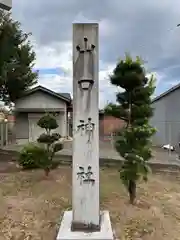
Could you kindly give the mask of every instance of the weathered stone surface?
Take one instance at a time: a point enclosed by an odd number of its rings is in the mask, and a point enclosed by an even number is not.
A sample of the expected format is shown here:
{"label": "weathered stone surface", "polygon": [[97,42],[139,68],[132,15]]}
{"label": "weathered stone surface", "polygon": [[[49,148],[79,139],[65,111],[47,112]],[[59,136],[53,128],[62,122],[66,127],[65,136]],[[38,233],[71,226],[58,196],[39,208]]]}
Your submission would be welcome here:
{"label": "weathered stone surface", "polygon": [[[73,127],[74,125],[73,134],[73,192],[72,196],[73,212],[73,222],[76,226],[80,224],[87,226],[98,226],[100,221],[99,216],[100,215],[99,208],[99,124],[98,93],[99,89],[98,76],[98,24],[73,24],[73,98]],[[84,80],[88,79],[92,80],[93,79],[94,83],[89,90],[83,90],[79,83],[80,79]],[[78,53],[83,49],[90,48],[93,44],[95,47],[91,55],[83,56],[86,52],[83,52],[82,56]],[[89,65],[90,60],[93,56],[93,70]],[[77,51],[77,46],[79,46],[79,51]],[[88,39],[84,42],[84,38]]]}
{"label": "weathered stone surface", "polygon": [[73,24],[73,105],[73,175],[72,203],[73,207],[72,211],[65,212],[58,235],[57,240],[83,239],[110,240],[114,239],[109,216],[109,212],[105,211],[100,213],[99,198],[99,106],[99,100],[98,96],[99,92],[98,65],[98,24]]}
{"label": "weathered stone surface", "polygon": [[72,215],[72,211],[66,211],[61,222],[61,227],[58,233],[57,240],[113,240],[113,232],[111,226],[110,220],[109,213],[108,211],[104,211],[99,214],[101,214],[101,218],[100,231],[94,231],[90,232],[84,231],[71,231]]}

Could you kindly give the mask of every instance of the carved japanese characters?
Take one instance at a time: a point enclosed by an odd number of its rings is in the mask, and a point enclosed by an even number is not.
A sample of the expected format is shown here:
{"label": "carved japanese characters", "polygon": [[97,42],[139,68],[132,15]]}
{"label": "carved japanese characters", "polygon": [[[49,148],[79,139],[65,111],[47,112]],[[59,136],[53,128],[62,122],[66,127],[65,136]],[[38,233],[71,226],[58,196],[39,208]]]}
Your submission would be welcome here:
{"label": "carved japanese characters", "polygon": [[88,41],[87,37],[84,37],[84,38],[81,45],[76,46],[76,49],[78,53],[78,57],[77,57],[75,65],[76,65],[77,72],[75,72],[76,77],[81,96],[82,100],[82,110],[88,112],[90,108],[91,96],[91,91],[94,84],[94,62],[95,50],[94,52],[95,47],[93,44],[89,44]]}
{"label": "carved japanese characters", "polygon": [[95,183],[95,179],[93,179],[93,176],[92,167],[90,166],[87,167],[87,169],[86,173],[84,167],[79,166],[81,167],[79,167],[79,172],[77,172],[78,180],[79,178],[80,182],[81,186],[84,182],[84,184],[88,183],[89,184],[93,184]]}
{"label": "carved japanese characters", "polygon": [[81,123],[77,126],[77,131],[80,131],[82,136],[83,132],[85,134],[87,134],[88,139],[87,143],[91,143],[91,138],[92,140],[93,133],[95,126],[95,124],[93,123],[91,118],[88,118],[88,122],[86,124],[84,120],[80,120],[79,122]]}
{"label": "carved japanese characters", "polygon": [[80,77],[78,81],[79,86],[81,90],[91,90],[92,86],[94,83],[94,61],[93,52],[95,48],[94,44],[88,45],[88,40],[85,36],[84,38],[84,45],[82,48],[79,44],[76,48],[79,53],[79,62],[81,66],[80,67]]}

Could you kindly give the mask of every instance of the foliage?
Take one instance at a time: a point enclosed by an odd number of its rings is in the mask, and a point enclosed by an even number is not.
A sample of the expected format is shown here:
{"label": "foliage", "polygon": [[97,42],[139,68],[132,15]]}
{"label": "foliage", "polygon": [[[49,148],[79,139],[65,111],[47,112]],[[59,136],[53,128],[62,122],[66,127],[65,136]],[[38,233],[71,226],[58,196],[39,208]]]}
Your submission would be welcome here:
{"label": "foliage", "polygon": [[39,142],[42,143],[48,144],[52,144],[56,141],[58,141],[61,137],[61,135],[56,133],[52,133],[51,135],[49,134],[44,133],[40,135],[38,139]]}
{"label": "foliage", "polygon": [[47,155],[46,150],[41,147],[34,144],[27,144],[22,150],[20,153],[18,160],[19,165],[23,167],[23,169],[32,169],[39,168],[40,166],[40,162],[47,157]]}
{"label": "foliage", "polygon": [[40,165],[45,171],[46,175],[48,175],[53,163],[53,158],[56,152],[57,152],[63,149],[63,145],[61,142],[57,142],[60,140],[61,136],[60,134],[56,133],[51,133],[51,130],[58,128],[58,125],[56,119],[48,113],[43,116],[43,117],[39,119],[38,123],[37,123],[39,127],[45,129],[45,133],[41,134],[37,140],[40,143],[44,144],[46,147],[46,154],[47,156],[42,159],[41,160]]}
{"label": "foliage", "polygon": [[58,125],[56,119],[49,114],[45,114],[42,118],[39,119],[38,123],[37,123],[39,127],[46,129],[47,132],[49,130],[47,129],[52,130],[58,128]]}
{"label": "foliage", "polygon": [[117,132],[117,139],[115,144],[115,148],[124,159],[124,163],[120,172],[120,177],[127,188],[130,196],[130,202],[134,203],[136,196],[136,183],[141,177],[145,180],[147,180],[147,176],[150,170],[148,164],[148,160],[152,157],[151,150],[151,136],[155,133],[155,129],[149,124],[149,120],[153,115],[153,109],[151,106],[151,97],[155,89],[155,82],[153,74],[149,80],[146,76],[146,72],[139,57],[138,56],[134,62],[128,54],[124,60],[120,60],[110,77],[111,84],[112,84],[124,90],[125,91],[120,91],[116,94],[117,104],[110,103],[104,108],[105,114],[109,115],[109,114],[122,119],[126,122],[126,126],[121,129]]}
{"label": "foliage", "polygon": [[20,28],[20,23],[11,19],[10,13],[7,14],[0,10],[0,100],[8,104],[15,101],[18,98],[23,95],[24,91],[28,89],[32,86],[37,83],[37,72],[33,72],[33,68],[35,59],[35,53],[32,49],[30,42],[28,40],[29,34],[24,33]]}

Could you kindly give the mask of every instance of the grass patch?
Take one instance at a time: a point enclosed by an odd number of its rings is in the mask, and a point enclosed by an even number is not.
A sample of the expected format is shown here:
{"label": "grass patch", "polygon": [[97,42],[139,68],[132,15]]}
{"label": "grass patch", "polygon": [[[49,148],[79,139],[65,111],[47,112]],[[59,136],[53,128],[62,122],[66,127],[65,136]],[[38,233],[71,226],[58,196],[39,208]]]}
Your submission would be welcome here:
{"label": "grass patch", "polygon": [[[60,222],[60,217],[66,209],[71,208],[71,167],[62,167],[52,171],[48,179],[44,178],[44,172],[40,170],[26,172],[4,173],[0,173],[0,230],[0,239],[6,240],[7,239],[20,240],[29,239],[44,240],[55,239]],[[116,169],[106,168],[100,171],[101,182],[100,191],[100,197],[101,209],[109,209],[111,218],[117,237],[123,240],[136,240],[140,239],[147,240],[170,240],[178,240],[180,235],[180,178],[175,176],[171,176],[167,174],[157,174],[151,176],[148,183],[140,183],[138,187],[138,196],[140,200],[136,206],[129,205],[127,193],[119,178],[119,174]]]}

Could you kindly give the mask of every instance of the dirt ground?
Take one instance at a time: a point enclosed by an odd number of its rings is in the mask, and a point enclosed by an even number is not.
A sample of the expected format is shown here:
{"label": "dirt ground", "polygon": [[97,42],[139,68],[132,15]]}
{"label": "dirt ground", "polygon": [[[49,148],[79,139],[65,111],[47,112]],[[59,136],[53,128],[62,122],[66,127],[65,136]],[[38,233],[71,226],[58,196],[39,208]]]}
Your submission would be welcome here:
{"label": "dirt ground", "polygon": [[[52,171],[48,179],[45,179],[44,174],[41,170],[27,172],[15,171],[8,172],[8,169],[0,174],[0,240],[44,240],[55,239],[60,221],[60,216],[66,210],[71,208],[71,167],[60,167],[59,169]],[[101,192],[100,197],[101,209],[109,209],[113,227],[116,233],[117,239],[126,240],[170,240],[180,240],[180,177],[164,174],[151,175],[148,183],[140,183],[138,187],[138,204],[135,206],[131,206],[128,201],[128,196],[119,178],[118,170],[109,168],[100,170],[101,183],[100,190]]]}

